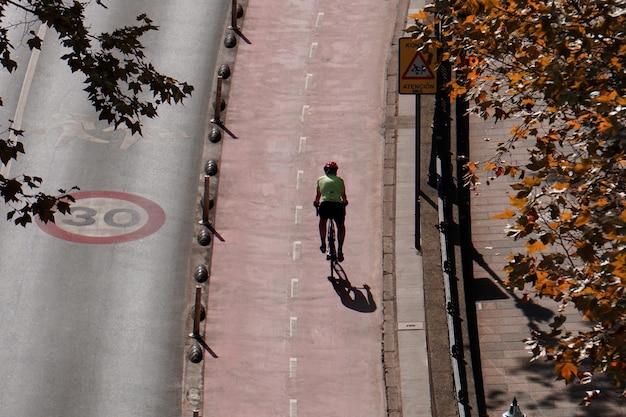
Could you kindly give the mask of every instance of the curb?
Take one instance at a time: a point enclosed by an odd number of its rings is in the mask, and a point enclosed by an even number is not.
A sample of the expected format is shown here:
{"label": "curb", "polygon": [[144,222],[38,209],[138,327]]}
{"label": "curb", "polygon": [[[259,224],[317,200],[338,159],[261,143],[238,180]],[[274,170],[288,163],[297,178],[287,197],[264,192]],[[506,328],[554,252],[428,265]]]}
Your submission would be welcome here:
{"label": "curb", "polygon": [[386,109],[383,172],[383,211],[382,215],[383,233],[382,240],[383,256],[383,324],[382,357],[388,417],[403,417],[399,356],[397,334],[398,330],[397,317],[396,288],[395,224],[396,208],[396,176],[398,97],[397,87],[398,83],[398,54],[397,41],[406,26],[406,17],[408,13],[410,0],[400,0],[398,4],[395,26],[387,60],[386,81],[387,108]]}

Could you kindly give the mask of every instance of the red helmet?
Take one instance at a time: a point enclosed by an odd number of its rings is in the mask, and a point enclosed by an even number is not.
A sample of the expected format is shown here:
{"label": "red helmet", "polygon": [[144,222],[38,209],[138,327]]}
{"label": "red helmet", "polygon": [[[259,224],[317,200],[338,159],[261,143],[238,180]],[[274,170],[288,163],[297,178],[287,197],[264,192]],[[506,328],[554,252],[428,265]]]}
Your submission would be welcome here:
{"label": "red helmet", "polygon": [[332,161],[327,163],[326,163],[324,167],[324,170],[326,173],[331,172],[335,172],[338,170],[338,166],[336,162]]}

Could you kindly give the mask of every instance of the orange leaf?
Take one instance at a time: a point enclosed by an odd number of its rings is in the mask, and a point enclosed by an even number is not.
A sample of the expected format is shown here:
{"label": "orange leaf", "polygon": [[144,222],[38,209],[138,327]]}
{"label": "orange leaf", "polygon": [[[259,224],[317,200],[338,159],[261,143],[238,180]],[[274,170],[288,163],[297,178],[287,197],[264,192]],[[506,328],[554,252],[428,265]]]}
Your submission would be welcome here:
{"label": "orange leaf", "polygon": [[570,183],[568,182],[555,182],[553,186],[554,189],[557,190],[561,190],[566,189],[570,187]]}
{"label": "orange leaf", "polygon": [[574,223],[574,227],[579,227],[584,225],[588,223],[590,219],[591,215],[590,211],[588,210],[583,210],[577,217]]}
{"label": "orange leaf", "polygon": [[524,186],[529,187],[537,186],[541,184],[541,178],[535,177],[526,177],[525,179],[524,177],[523,184]]}
{"label": "orange leaf", "polygon": [[568,382],[573,382],[577,375],[577,366],[569,361],[564,363],[557,363],[555,366],[555,370],[557,373],[557,375],[564,379]]}
{"label": "orange leaf", "polygon": [[496,164],[490,162],[486,162],[488,163],[485,163],[484,168],[485,171],[490,170],[495,170],[497,166],[496,165]]}
{"label": "orange leaf", "polygon": [[508,219],[514,217],[516,214],[513,210],[507,209],[503,212],[492,216],[493,219]]}
{"label": "orange leaf", "polygon": [[548,247],[540,241],[538,240],[531,240],[531,241],[524,243],[526,244],[528,253],[530,254],[544,250]]}
{"label": "orange leaf", "polygon": [[510,205],[521,209],[524,208],[528,200],[528,198],[526,197],[520,198],[513,196],[508,197],[510,201]]}
{"label": "orange leaf", "polygon": [[409,14],[409,18],[417,20],[420,19],[420,20],[424,20],[428,18],[428,14],[423,10],[421,10],[417,12],[410,15]]}

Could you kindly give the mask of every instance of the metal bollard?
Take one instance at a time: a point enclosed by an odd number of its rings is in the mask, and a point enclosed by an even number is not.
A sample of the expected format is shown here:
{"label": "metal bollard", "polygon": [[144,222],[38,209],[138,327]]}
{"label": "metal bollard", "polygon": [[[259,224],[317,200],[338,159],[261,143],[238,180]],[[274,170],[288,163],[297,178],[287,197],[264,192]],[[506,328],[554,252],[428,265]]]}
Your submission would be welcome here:
{"label": "metal bollard", "polygon": [[218,170],[217,163],[216,161],[211,159],[206,162],[205,169],[205,174],[208,176],[212,176],[216,175]]}
{"label": "metal bollard", "polygon": [[194,278],[196,282],[203,283],[207,281],[208,279],[208,270],[206,266],[202,264],[198,265],[194,272]]}
{"label": "metal bollard", "polygon": [[502,417],[526,417],[526,414],[522,412],[519,408],[516,398],[514,397],[513,401],[508,411],[504,413],[503,413]]}
{"label": "metal bollard", "polygon": [[202,246],[208,246],[211,242],[211,237],[210,233],[206,228],[202,228],[198,234],[197,238],[197,242]]}
{"label": "metal bollard", "polygon": [[229,33],[228,33],[225,38],[224,41],[224,46],[229,49],[234,48],[237,44],[237,40],[235,36],[233,34]]}
{"label": "metal bollard", "polygon": [[230,68],[228,64],[221,64],[218,69],[217,74],[223,78],[225,80],[229,78],[231,74],[231,72]]}
{"label": "metal bollard", "polygon": [[203,359],[203,355],[202,348],[196,343],[195,343],[189,348],[188,353],[188,359],[193,363],[200,363]]}
{"label": "metal bollard", "polygon": [[220,130],[215,128],[213,128],[209,134],[208,136],[208,140],[213,143],[217,143],[221,141],[222,135]]}

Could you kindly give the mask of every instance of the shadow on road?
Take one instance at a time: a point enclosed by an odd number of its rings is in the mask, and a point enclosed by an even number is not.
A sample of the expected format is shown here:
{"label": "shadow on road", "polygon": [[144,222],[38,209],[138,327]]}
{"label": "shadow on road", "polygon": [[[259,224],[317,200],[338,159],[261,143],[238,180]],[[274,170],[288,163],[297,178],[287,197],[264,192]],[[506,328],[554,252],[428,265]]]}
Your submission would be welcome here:
{"label": "shadow on road", "polygon": [[344,270],[338,262],[332,262],[332,270],[333,274],[328,278],[344,306],[355,311],[366,313],[370,313],[375,311],[377,307],[372,295],[370,288],[366,283],[361,287],[365,290],[366,294],[363,293],[360,288],[352,286]]}

